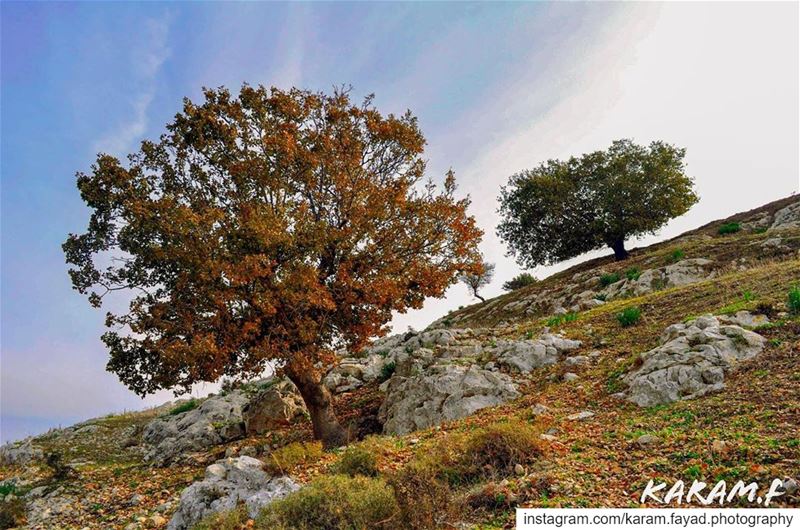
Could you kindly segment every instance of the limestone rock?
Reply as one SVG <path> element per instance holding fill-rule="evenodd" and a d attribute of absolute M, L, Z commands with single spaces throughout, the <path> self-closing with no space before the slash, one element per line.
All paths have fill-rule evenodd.
<path fill-rule="evenodd" d="M 168 530 L 185 530 L 192 527 L 203 518 L 215 512 L 234 509 L 240 502 L 245 504 L 251 517 L 255 518 L 260 510 L 269 503 L 299 489 L 298 485 L 288 477 L 272 477 L 265 472 L 262 461 L 246 456 L 218 461 L 207 468 L 204 479 L 189 486 L 182 492 L 178 508 L 167 526 Z"/>
<path fill-rule="evenodd" d="M 247 434 L 262 434 L 282 425 L 286 424 L 304 415 L 306 408 L 302 398 L 294 384 L 285 378 L 274 382 L 254 396 L 242 409 L 242 416 Z"/>
<path fill-rule="evenodd" d="M 772 224 L 769 229 L 770 231 L 775 230 L 779 230 L 795 228 L 800 228 L 800 200 L 799 200 L 791 204 L 776 212 L 774 215 Z"/>
<path fill-rule="evenodd" d="M 452 364 L 437 364 L 429 367 L 422 373 L 406 377 L 396 375 L 391 378 L 379 414 L 384 423 L 384 432 L 388 434 L 404 434 L 436 425 L 444 421 L 459 419 L 469 415 L 480 409 L 497 405 L 516 398 L 520 395 L 509 377 L 473 366 L 464 366 Z"/>
<path fill-rule="evenodd" d="M 11 443 L 0 446 L 0 463 L 7 465 L 25 465 L 35 460 L 39 460 L 43 458 L 43 452 L 41 448 L 33 445 L 32 440 L 29 438 L 17 443 Z"/>
<path fill-rule="evenodd" d="M 243 437 L 245 432 L 241 409 L 249 402 L 247 395 L 239 391 L 233 391 L 225 395 L 216 395 L 205 400 L 196 408 L 179 414 L 163 416 L 155 419 L 146 425 L 143 432 L 143 441 L 150 447 L 144 457 L 146 461 L 159 465 L 166 465 L 182 461 L 187 455 L 205 450 L 210 447 Z"/>
<path fill-rule="evenodd" d="M 741 361 L 752 358 L 763 350 L 765 339 L 759 335 L 738 326 L 721 324 L 716 317 L 704 316 L 687 322 L 670 326 L 662 334 L 660 346 L 641 354 L 642 365 L 628 374 L 622 380 L 629 385 L 628 400 L 644 407 L 686 399 L 692 399 L 723 388 L 725 372 Z"/>
<path fill-rule="evenodd" d="M 527 373 L 536 368 L 554 364 L 559 361 L 564 354 L 581 347 L 580 341 L 566 339 L 559 335 L 544 333 L 540 338 L 531 340 L 511 341 L 497 341 L 497 345 L 492 352 L 499 364 L 505 366 L 511 370 L 522 373 Z"/>
<path fill-rule="evenodd" d="M 596 414 L 590 411 L 584 411 L 567 416 L 567 420 L 574 421 L 585 421 L 591 418 Z"/>
<path fill-rule="evenodd" d="M 769 323 L 769 320 L 767 316 L 758 314 L 753 314 L 747 311 L 739 311 L 734 315 L 724 315 L 717 317 L 719 321 L 723 323 L 736 325 L 741 327 L 750 328 L 755 328 Z"/>

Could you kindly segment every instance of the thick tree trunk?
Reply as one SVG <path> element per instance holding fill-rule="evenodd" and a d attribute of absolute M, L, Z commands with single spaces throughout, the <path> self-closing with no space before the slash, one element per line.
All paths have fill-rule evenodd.
<path fill-rule="evenodd" d="M 624 239 L 619 239 L 608 245 L 613 249 L 615 256 L 615 260 L 619 261 L 627 259 L 629 255 L 624 246 Z"/>
<path fill-rule="evenodd" d="M 340 425 L 334 413 L 332 397 L 329 391 L 322 382 L 320 376 L 313 370 L 294 369 L 289 363 L 285 370 L 286 375 L 297 387 L 308 409 L 312 422 L 314 437 L 322 441 L 324 448 L 338 447 L 347 444 L 347 433 Z"/>

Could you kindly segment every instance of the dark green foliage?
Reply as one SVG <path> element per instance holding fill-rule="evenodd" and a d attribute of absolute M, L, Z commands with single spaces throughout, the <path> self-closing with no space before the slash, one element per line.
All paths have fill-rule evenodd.
<path fill-rule="evenodd" d="M 741 230 L 741 225 L 737 222 L 732 222 L 721 225 L 717 231 L 721 235 L 736 233 Z"/>
<path fill-rule="evenodd" d="M 191 399 L 178 405 L 169 411 L 167 415 L 175 415 L 183 413 L 195 409 L 200 404 L 196 399 Z"/>
<path fill-rule="evenodd" d="M 379 382 L 383 382 L 389 379 L 393 374 L 396 368 L 396 364 L 393 360 L 391 362 L 384 364 L 381 370 L 379 377 Z"/>
<path fill-rule="evenodd" d="M 52 470 L 52 478 L 57 481 L 65 480 L 74 477 L 77 473 L 72 467 L 64 463 L 61 453 L 55 451 L 47 454 L 45 461 L 46 465 Z"/>
<path fill-rule="evenodd" d="M 671 263 L 675 263 L 684 259 L 685 255 L 685 253 L 683 249 L 679 248 L 672 251 L 668 260 Z"/>
<path fill-rule="evenodd" d="M 631 326 L 635 324 L 640 320 L 641 314 L 641 309 L 635 306 L 627 307 L 615 316 L 622 327 L 627 327 Z"/>
<path fill-rule="evenodd" d="M 16 484 L 8 482 L 0 484 L 0 497 L 4 497 L 9 494 L 16 493 Z"/>
<path fill-rule="evenodd" d="M 625 259 L 624 241 L 628 238 L 653 233 L 671 219 L 688 211 L 699 199 L 693 190 L 693 180 L 684 173 L 685 150 L 663 142 L 653 142 L 648 147 L 636 145 L 631 140 L 618 140 L 607 149 L 564 160 L 550 160 L 533 169 L 513 175 L 501 192 L 500 222 L 498 233 L 520 265 L 528 269 L 541 264 L 553 264 L 605 246 L 613 248 L 617 259 Z"/>
<path fill-rule="evenodd" d="M 641 275 L 641 271 L 636 267 L 632 267 L 627 270 L 626 270 L 625 274 L 627 279 L 634 281 L 638 280 Z"/>
<path fill-rule="evenodd" d="M 6 500 L 0 501 L 0 529 L 8 529 L 22 527 L 25 523 L 26 519 L 25 515 L 26 511 L 25 502 L 20 498 L 16 498 L 10 501 Z"/>
<path fill-rule="evenodd" d="M 398 506 L 393 490 L 382 479 L 363 477 L 348 477 L 343 475 L 319 476 L 306 486 L 282 499 L 273 502 L 266 506 L 256 521 L 256 528 L 260 529 L 337 530 L 364 529 L 390 529 L 397 528 Z"/>
<path fill-rule="evenodd" d="M 794 315 L 800 315 L 800 288 L 796 285 L 790 289 L 788 296 L 788 303 L 787 305 L 790 313 Z"/>
<path fill-rule="evenodd" d="M 621 279 L 619 273 L 610 273 L 601 275 L 600 279 L 600 283 L 601 287 L 605 287 L 614 283 L 615 283 Z"/>
<path fill-rule="evenodd" d="M 503 289 L 507 291 L 511 291 L 519 289 L 526 286 L 531 285 L 538 282 L 538 279 L 529 273 L 525 272 L 518 275 L 503 284 Z"/>
<path fill-rule="evenodd" d="M 332 472 L 347 475 L 352 477 L 360 475 L 363 476 L 376 476 L 378 472 L 375 458 L 371 452 L 361 447 L 354 446 L 346 449 L 337 462 L 332 467 Z"/>
<path fill-rule="evenodd" d="M 556 315 L 548 319 L 546 323 L 547 327 L 556 327 L 562 325 L 562 324 L 576 321 L 578 318 L 578 313 L 572 312 L 560 315 Z"/>

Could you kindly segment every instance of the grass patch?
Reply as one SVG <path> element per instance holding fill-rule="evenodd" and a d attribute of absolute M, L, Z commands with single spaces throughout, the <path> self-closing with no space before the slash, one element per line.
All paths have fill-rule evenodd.
<path fill-rule="evenodd" d="M 800 315 L 800 288 L 798 285 L 794 285 L 790 290 L 788 296 L 787 306 L 789 311 L 792 315 Z"/>
<path fill-rule="evenodd" d="M 685 252 L 682 248 L 677 248 L 671 252 L 668 258 L 668 263 L 675 263 L 684 259 L 685 257 Z"/>
<path fill-rule="evenodd" d="M 178 405 L 170 410 L 166 415 L 172 416 L 187 412 L 196 408 L 199 406 L 199 401 L 193 398 Z"/>
<path fill-rule="evenodd" d="M 311 530 L 322 529 L 339 530 L 362 529 L 390 529 L 397 528 L 396 518 L 399 514 L 399 508 L 392 488 L 382 479 L 363 477 L 348 477 L 343 475 L 319 476 L 306 486 L 282 499 L 273 502 L 266 506 L 255 522 L 255 529 L 288 529 Z"/>
<path fill-rule="evenodd" d="M 626 278 L 630 280 L 634 281 L 638 280 L 641 275 L 641 270 L 637 267 L 632 267 L 628 269 L 627 269 L 625 273 Z"/>
<path fill-rule="evenodd" d="M 723 235 L 731 234 L 739 232 L 741 229 L 740 223 L 736 222 L 731 222 L 721 225 L 718 229 L 718 234 Z"/>
<path fill-rule="evenodd" d="M 578 313 L 574 312 L 570 312 L 565 314 L 560 315 L 556 315 L 550 318 L 546 322 L 547 327 L 557 327 L 563 324 L 573 322 L 578 320 Z"/>
<path fill-rule="evenodd" d="M 642 312 L 640 308 L 636 306 L 632 306 L 624 309 L 616 315 L 616 319 L 622 327 L 629 327 L 635 324 L 640 320 Z"/>
<path fill-rule="evenodd" d="M 323 454 L 322 444 L 318 441 L 305 443 L 301 442 L 294 442 L 271 452 L 267 460 L 266 465 L 267 469 L 276 474 L 287 474 L 294 470 L 296 467 L 314 462 L 320 459 Z"/>
<path fill-rule="evenodd" d="M 352 477 L 359 476 L 375 477 L 378 472 L 375 456 L 369 451 L 364 448 L 356 446 L 351 446 L 344 451 L 340 458 L 331 468 L 332 473 L 347 475 Z"/>
<path fill-rule="evenodd" d="M 396 363 L 393 361 L 386 363 L 382 366 L 380 374 L 378 379 L 381 383 L 389 379 L 393 374 L 396 368 Z"/>
<path fill-rule="evenodd" d="M 612 273 L 604 274 L 600 276 L 600 283 L 601 287 L 606 287 L 614 283 L 618 282 L 621 278 L 619 273 Z"/>

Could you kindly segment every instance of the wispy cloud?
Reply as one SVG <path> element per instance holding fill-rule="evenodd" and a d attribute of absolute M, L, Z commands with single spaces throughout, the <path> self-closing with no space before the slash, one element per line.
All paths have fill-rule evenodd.
<path fill-rule="evenodd" d="M 135 73 L 134 90 L 129 99 L 130 113 L 126 121 L 115 126 L 95 142 L 92 147 L 94 153 L 103 152 L 118 156 L 123 156 L 133 149 L 137 140 L 141 139 L 148 127 L 148 112 L 156 95 L 158 76 L 165 62 L 171 54 L 168 45 L 169 28 L 172 17 L 168 14 L 160 18 L 148 19 L 145 24 L 140 46 L 131 52 L 131 70 Z"/>

